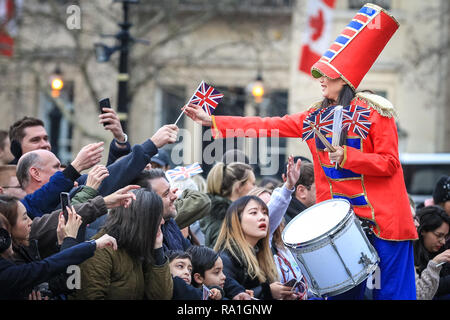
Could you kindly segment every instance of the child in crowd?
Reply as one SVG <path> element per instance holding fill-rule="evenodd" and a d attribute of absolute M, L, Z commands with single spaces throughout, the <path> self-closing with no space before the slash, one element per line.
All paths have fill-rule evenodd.
<path fill-rule="evenodd" d="M 209 292 L 208 299 L 215 300 L 221 300 L 223 296 L 223 286 L 225 278 L 223 275 L 222 287 L 218 281 L 210 281 L 213 283 L 219 283 L 214 287 L 210 287 L 202 280 L 197 280 L 192 283 L 192 275 L 194 274 L 197 279 L 199 274 L 200 273 L 194 273 L 193 265 L 202 270 L 204 270 L 204 266 L 194 262 L 199 258 L 203 264 L 205 261 L 198 253 L 197 246 L 193 246 L 186 252 L 177 250 L 175 251 L 169 251 L 168 255 L 170 268 L 174 283 L 174 287 L 173 300 L 202 300 L 203 294 L 203 284 L 207 287 Z M 217 254 L 212 250 L 210 249 L 216 256 L 215 262 L 217 259 Z M 190 253 L 195 252 L 195 259 Z M 208 260 L 207 264 L 210 264 L 212 260 Z M 211 258 L 210 254 L 207 258 Z"/>
<path fill-rule="evenodd" d="M 178 277 L 185 281 L 189 285 L 191 284 L 192 276 L 192 259 L 190 254 L 186 252 L 177 250 L 172 250 L 174 251 L 169 251 L 168 255 L 169 261 L 170 271 L 173 277 Z"/>
<path fill-rule="evenodd" d="M 224 296 L 223 288 L 224 288 L 226 277 L 223 271 L 223 263 L 218 253 L 206 246 L 192 246 L 186 251 L 191 254 L 193 265 L 192 275 L 193 281 L 193 286 L 201 289 L 203 285 L 209 288 L 213 296 L 219 299 Z"/>

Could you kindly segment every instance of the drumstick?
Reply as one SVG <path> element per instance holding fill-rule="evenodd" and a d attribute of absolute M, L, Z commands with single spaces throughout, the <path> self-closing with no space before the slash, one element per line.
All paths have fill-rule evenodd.
<path fill-rule="evenodd" d="M 436 267 L 439 267 L 445 264 L 447 262 L 442 262 L 438 264 L 437 263 Z"/>

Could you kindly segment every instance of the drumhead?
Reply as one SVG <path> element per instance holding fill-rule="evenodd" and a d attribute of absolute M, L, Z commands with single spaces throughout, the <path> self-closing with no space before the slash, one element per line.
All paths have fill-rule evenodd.
<path fill-rule="evenodd" d="M 293 245 L 307 242 L 323 235 L 329 232 L 341 222 L 347 215 L 350 209 L 350 203 L 344 199 L 332 199 L 317 204 L 305 210 L 296 216 L 286 227 L 283 232 L 283 241 L 287 244 L 291 244 Z"/>

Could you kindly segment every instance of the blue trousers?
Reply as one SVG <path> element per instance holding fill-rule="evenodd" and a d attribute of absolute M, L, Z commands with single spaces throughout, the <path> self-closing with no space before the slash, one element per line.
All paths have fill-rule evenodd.
<path fill-rule="evenodd" d="M 380 267 L 380 283 L 376 283 L 372 292 L 372 296 L 374 300 L 416 300 L 416 291 L 414 265 L 414 258 L 412 241 L 391 241 L 380 239 L 373 235 L 368 238 L 376 250 L 380 258 L 379 269 Z M 330 300 L 361 300 L 365 298 L 366 288 L 366 281 L 363 281 L 360 285 L 340 295 L 329 297 Z"/>

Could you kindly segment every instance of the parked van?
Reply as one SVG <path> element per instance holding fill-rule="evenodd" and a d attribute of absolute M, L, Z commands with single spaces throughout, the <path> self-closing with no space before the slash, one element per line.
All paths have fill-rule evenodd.
<path fill-rule="evenodd" d="M 408 192 L 416 204 L 422 203 L 426 198 L 432 198 L 432 195 L 434 187 L 439 178 L 444 175 L 450 175 L 450 153 L 404 153 L 399 155 L 403 170 L 406 187 Z"/>

